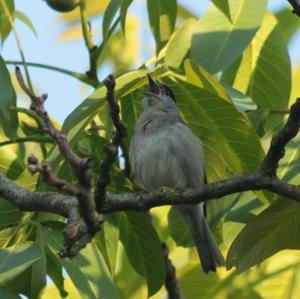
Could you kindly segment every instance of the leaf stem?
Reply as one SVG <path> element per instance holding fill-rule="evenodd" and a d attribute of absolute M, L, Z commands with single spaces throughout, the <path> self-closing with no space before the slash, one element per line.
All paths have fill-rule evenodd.
<path fill-rule="evenodd" d="M 37 67 L 46 69 L 62 73 L 69 76 L 73 77 L 89 85 L 96 87 L 98 84 L 98 82 L 97 82 L 91 78 L 90 79 L 87 75 L 72 71 L 58 67 L 44 64 L 39 63 L 27 62 L 27 66 Z M 24 63 L 21 61 L 5 61 L 6 64 L 13 65 L 18 65 L 18 64 L 22 65 Z"/>
<path fill-rule="evenodd" d="M 30 77 L 27 65 L 21 43 L 18 33 L 14 25 L 14 23 L 13 19 L 5 2 L 5 0 L 0 0 L 3 7 L 8 18 L 8 19 L 13 31 L 17 45 L 20 53 L 21 59 L 22 60 L 25 71 L 25 73 L 29 88 L 32 90 L 33 90 L 33 88 Z"/>

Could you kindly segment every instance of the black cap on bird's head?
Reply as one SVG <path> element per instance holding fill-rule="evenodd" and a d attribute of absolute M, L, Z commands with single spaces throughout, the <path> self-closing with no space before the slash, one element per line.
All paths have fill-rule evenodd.
<path fill-rule="evenodd" d="M 153 95 L 160 95 L 160 94 L 169 96 L 175 103 L 175 96 L 171 88 L 166 85 L 159 83 L 152 79 L 152 77 L 148 74 L 147 73 L 148 81 L 148 93 L 149 93 Z"/>

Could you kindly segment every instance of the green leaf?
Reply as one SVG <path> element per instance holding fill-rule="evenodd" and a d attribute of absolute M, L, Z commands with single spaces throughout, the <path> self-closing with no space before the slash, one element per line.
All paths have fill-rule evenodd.
<path fill-rule="evenodd" d="M 227 258 L 227 268 L 231 270 L 232 266 L 237 268 L 238 274 L 248 269 L 253 266 L 258 264 L 281 250 L 288 249 L 300 249 L 300 239 L 298 238 L 298 234 L 300 227 L 300 206 L 297 202 L 286 199 L 280 199 L 274 204 L 252 219 L 248 225 L 247 224 L 234 241 L 229 250 Z"/>
<path fill-rule="evenodd" d="M 46 249 L 47 257 L 47 273 L 59 291 L 61 296 L 61 297 L 65 298 L 68 294 L 64 288 L 64 279 L 62 271 L 63 267 L 62 266 L 61 260 L 58 256 L 58 255 L 53 253 L 49 248 L 47 245 Z"/>
<path fill-rule="evenodd" d="M 1 287 L 0 288 L 0 298 L 11 299 L 21 299 L 22 297 L 17 294 L 15 294 Z"/>
<path fill-rule="evenodd" d="M 260 200 L 256 198 L 255 194 L 252 192 L 245 192 L 237 195 L 233 195 L 232 197 L 235 198 L 235 204 L 228 209 L 226 213 L 224 212 L 225 217 L 223 222 L 222 231 L 223 239 L 225 246 L 229 249 L 232 243 L 239 233 L 254 216 L 259 214 L 265 207 Z"/>
<path fill-rule="evenodd" d="M 292 89 L 291 91 L 290 100 L 289 104 L 293 104 L 300 95 L 300 87 L 299 83 L 300 77 L 300 64 L 299 64 L 294 68 L 292 78 Z"/>
<path fill-rule="evenodd" d="M 0 197 L 0 229 L 11 226 L 16 225 L 21 219 L 22 214 L 19 209 L 17 209 L 15 205 L 13 205 L 6 200 Z"/>
<path fill-rule="evenodd" d="M 43 232 L 41 227 L 38 223 L 38 225 L 35 231 L 35 245 L 40 248 L 41 252 L 41 258 L 32 264 L 31 277 L 30 297 L 33 298 L 38 298 L 41 294 L 46 285 L 47 266 L 46 262 L 45 243 Z"/>
<path fill-rule="evenodd" d="M 170 233 L 171 236 L 176 243 L 177 246 L 187 247 L 191 247 L 195 245 L 194 244 L 193 238 L 190 231 L 180 215 L 176 209 L 176 208 L 172 207 L 169 212 L 168 215 L 168 226 Z"/>
<path fill-rule="evenodd" d="M 235 173 L 257 169 L 263 156 L 263 152 L 258 138 L 246 117 L 237 111 L 231 102 L 225 100 L 216 95 L 181 81 L 175 83 L 170 80 L 165 80 L 166 84 L 170 86 L 174 92 L 176 96 L 178 106 L 183 115 L 184 119 L 196 135 L 201 139 L 204 144 L 205 158 L 205 166 L 209 181 L 220 179 L 225 177 L 225 168 L 228 167 Z"/>
<path fill-rule="evenodd" d="M 125 31 L 126 21 L 127 11 L 129 7 L 133 0 L 123 0 L 123 1 L 120 8 L 120 19 L 122 31 L 124 36 L 125 36 Z"/>
<path fill-rule="evenodd" d="M 184 59 L 187 55 L 191 47 L 192 43 L 192 38 L 193 34 L 197 31 L 199 25 L 197 21 L 191 18 L 186 20 L 182 25 L 171 37 L 166 47 L 165 61 L 166 65 L 176 68 L 179 68 Z"/>
<path fill-rule="evenodd" d="M 223 73 L 222 81 L 232 85 L 232 87 L 250 96 L 256 102 L 259 107 L 266 108 L 283 108 L 287 107 L 289 99 L 291 86 L 291 66 L 286 43 L 278 27 L 275 17 L 271 14 L 267 13 L 264 19 L 262 26 L 249 46 L 244 52 L 241 60 L 234 64 L 227 70 Z"/>
<path fill-rule="evenodd" d="M 9 73 L 7 69 L 4 61 L 0 55 L 0 89 L 1 90 L 0 97 L 0 126 L 7 137 L 14 138 L 16 134 L 18 124 L 18 120 L 17 113 L 9 108 L 16 106 L 16 96 L 11 80 Z"/>
<path fill-rule="evenodd" d="M 298 31 L 300 27 L 300 21 L 298 16 L 294 14 L 292 14 L 290 8 L 285 8 L 281 10 L 277 12 L 276 11 L 275 17 L 276 17 L 278 21 L 278 25 L 285 38 L 286 42 L 289 42 L 292 37 L 296 31 Z"/>
<path fill-rule="evenodd" d="M 170 38 L 173 32 L 175 26 L 177 11 L 177 0 L 163 0 L 165 1 L 157 0 L 147 0 L 148 13 L 150 26 L 156 42 L 156 53 L 158 54 L 162 48 L 163 48 Z"/>
<path fill-rule="evenodd" d="M 205 69 L 200 66 L 196 65 L 193 61 L 187 59 L 184 63 L 184 68 L 186 76 L 187 82 L 197 86 L 200 88 L 210 92 L 229 102 L 230 102 L 230 98 L 227 93 L 226 89 L 216 80 L 214 76 L 208 73 Z"/>
<path fill-rule="evenodd" d="M 120 214 L 120 239 L 122 242 L 126 251 L 128 258 L 132 266 L 137 272 L 147 280 L 148 290 L 148 296 L 155 294 L 165 282 L 166 274 L 164 260 L 161 248 L 161 244 L 157 234 L 153 228 L 148 215 L 142 213 L 132 212 Z"/>
<path fill-rule="evenodd" d="M 230 96 L 237 110 L 241 112 L 252 111 L 253 109 L 253 111 L 257 109 L 257 105 L 256 104 L 250 97 L 235 89 L 223 83 L 223 85 Z"/>
<path fill-rule="evenodd" d="M 285 149 L 285 153 L 284 157 L 280 160 L 279 164 L 278 173 L 278 177 L 288 183 L 298 185 L 300 184 L 300 174 L 298 170 L 300 161 L 300 135 L 298 134 L 297 136 L 288 143 Z"/>
<path fill-rule="evenodd" d="M 37 35 L 37 33 L 34 26 L 32 22 L 23 12 L 19 11 L 15 11 L 14 14 L 15 18 L 19 19 L 20 20 L 28 26 L 28 27 L 35 36 L 35 37 L 39 37 Z"/>
<path fill-rule="evenodd" d="M 121 5 L 123 1 L 124 0 L 111 0 L 108 6 L 105 11 L 103 19 L 103 29 L 102 27 L 103 35 L 104 39 L 106 39 L 110 30 L 110 27 L 115 17 L 117 12 Z"/>
<path fill-rule="evenodd" d="M 111 276 L 108 268 L 100 251 L 94 243 L 89 243 L 86 248 L 81 251 L 74 259 L 63 259 L 62 264 L 72 281 L 78 291 L 83 298 L 96 299 L 100 298 L 103 299 L 119 298 L 118 292 Z M 49 247 L 54 254 L 60 250 L 63 244 L 62 234 L 59 232 L 44 229 L 47 238 Z"/>
<path fill-rule="evenodd" d="M 230 9 L 229 5 L 228 0 L 212 0 L 212 1 L 217 8 L 227 17 L 230 22 L 231 20 Z"/>
<path fill-rule="evenodd" d="M 208 299 L 217 298 L 213 295 L 218 292 L 218 288 L 222 287 L 221 280 L 216 273 L 211 273 L 208 275 L 204 273 L 199 264 L 190 264 L 183 269 L 179 273 L 180 286 L 183 292 L 184 298 L 189 299 L 201 298 L 202 299 Z M 229 276 L 230 280 L 232 280 L 232 276 Z"/>
<path fill-rule="evenodd" d="M 12 28 L 11 23 L 9 19 L 9 15 L 10 16 L 12 17 L 14 14 L 14 9 L 15 9 L 13 0 L 1 0 L 0 3 L 0 35 L 2 42 L 3 43 L 8 36 Z M 0 72 L 1 73 L 2 73 L 2 69 Z M 0 80 L 1 82 L 1 78 Z"/>
<path fill-rule="evenodd" d="M 228 0 L 232 22 L 218 9 L 213 4 L 206 14 L 199 20 L 198 29 L 194 34 L 192 38 L 191 58 L 211 73 L 216 73 L 223 70 L 235 61 L 239 57 L 255 35 L 263 19 L 266 7 L 266 0 Z"/>
<path fill-rule="evenodd" d="M 42 252 L 40 248 L 30 242 L 26 242 L 21 244 L 8 247 L 4 249 L 0 249 L 0 283 L 1 285 L 17 276 L 25 270 L 30 266 L 36 261 L 42 257 Z"/>
<path fill-rule="evenodd" d="M 108 221 L 107 220 L 112 218 L 113 216 L 108 215 L 101 231 L 97 236 L 96 239 L 96 243 L 104 258 L 112 276 L 115 274 L 116 263 L 118 251 L 119 231 L 118 227 L 114 224 L 113 224 Z"/>

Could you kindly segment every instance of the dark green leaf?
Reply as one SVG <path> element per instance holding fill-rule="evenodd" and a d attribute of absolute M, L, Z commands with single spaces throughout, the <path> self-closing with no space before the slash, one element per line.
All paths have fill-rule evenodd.
<path fill-rule="evenodd" d="M 7 69 L 4 61 L 0 55 L 0 91 L 1 89 L 0 98 L 0 126 L 7 137 L 11 138 L 16 137 L 16 133 L 18 124 L 18 120 L 17 113 L 9 108 L 16 106 L 16 96 L 11 80 L 9 73 Z"/>
<path fill-rule="evenodd" d="M 126 21 L 127 11 L 129 7 L 133 0 L 123 0 L 120 10 L 120 18 L 121 26 L 123 33 L 124 37 L 125 35 L 125 31 Z"/>
<path fill-rule="evenodd" d="M 46 249 L 47 257 L 47 273 L 50 277 L 53 282 L 58 289 L 62 298 L 66 297 L 68 294 L 64 288 L 64 279 L 62 271 L 63 267 L 62 266 L 61 260 L 58 255 L 53 253 L 49 248 L 48 245 Z"/>
<path fill-rule="evenodd" d="M 31 292 L 30 297 L 33 298 L 38 298 L 45 287 L 46 286 L 47 264 L 46 265 L 45 243 L 44 237 L 42 229 L 40 225 L 38 225 L 35 231 L 35 245 L 40 248 L 42 254 L 40 259 L 33 263 L 32 267 L 31 278 L 31 286 L 30 288 Z"/>
<path fill-rule="evenodd" d="M 148 296 L 155 294 L 165 282 L 165 269 L 164 260 L 161 248 L 161 244 L 157 234 L 153 228 L 148 215 L 142 213 L 132 212 L 120 214 L 120 238 L 125 248 L 129 260 L 133 268 L 142 276 L 147 280 L 148 290 Z"/>
<path fill-rule="evenodd" d="M 152 31 L 156 42 L 156 53 L 158 54 L 170 38 L 173 32 L 175 26 L 177 11 L 177 0 L 147 0 L 148 13 L 150 25 Z"/>
<path fill-rule="evenodd" d="M 11 299 L 22 299 L 20 298 L 22 297 L 17 294 L 15 294 L 1 287 L 0 288 L 0 298 Z"/>
<path fill-rule="evenodd" d="M 108 32 L 109 34 L 110 27 L 115 17 L 117 12 L 121 5 L 123 1 L 124 0 L 111 0 L 104 14 L 103 21 L 103 28 L 102 28 L 104 40 L 105 39 L 108 37 Z"/>
<path fill-rule="evenodd" d="M 168 215 L 168 225 L 170 233 L 171 236 L 176 243 L 177 246 L 187 247 L 191 247 L 194 246 L 194 243 L 192 235 L 190 230 L 184 222 L 182 218 L 176 209 L 176 208 L 172 207 L 169 212 Z"/>
<path fill-rule="evenodd" d="M 232 21 L 229 20 L 219 9 L 212 5 L 206 14 L 199 20 L 198 30 L 194 34 L 192 38 L 191 58 L 211 73 L 213 74 L 225 69 L 239 57 L 255 35 L 263 19 L 266 7 L 266 0 L 246 0 L 242 1 L 238 0 L 228 0 Z"/>
<path fill-rule="evenodd" d="M 286 199 L 280 199 L 274 204 L 252 219 L 248 225 L 247 224 L 234 241 L 229 250 L 227 258 L 227 268 L 236 267 L 239 273 L 244 271 L 255 265 L 260 263 L 269 257 L 281 250 L 288 249 L 300 249 L 300 240 L 298 236 L 298 233 L 300 229 L 300 203 Z"/>
<path fill-rule="evenodd" d="M 24 271 L 36 261 L 42 257 L 42 252 L 39 247 L 30 242 L 26 242 L 18 245 L 14 245 L 10 247 L 4 249 L 0 249 L 0 283 L 1 285 L 6 282 L 12 279 Z"/>

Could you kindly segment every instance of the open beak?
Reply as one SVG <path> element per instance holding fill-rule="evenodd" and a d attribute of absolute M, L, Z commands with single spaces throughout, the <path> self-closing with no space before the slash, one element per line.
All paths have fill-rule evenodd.
<path fill-rule="evenodd" d="M 155 81 L 153 80 L 149 74 L 147 74 L 148 80 L 148 92 L 152 94 L 159 95 L 159 88 Z"/>

